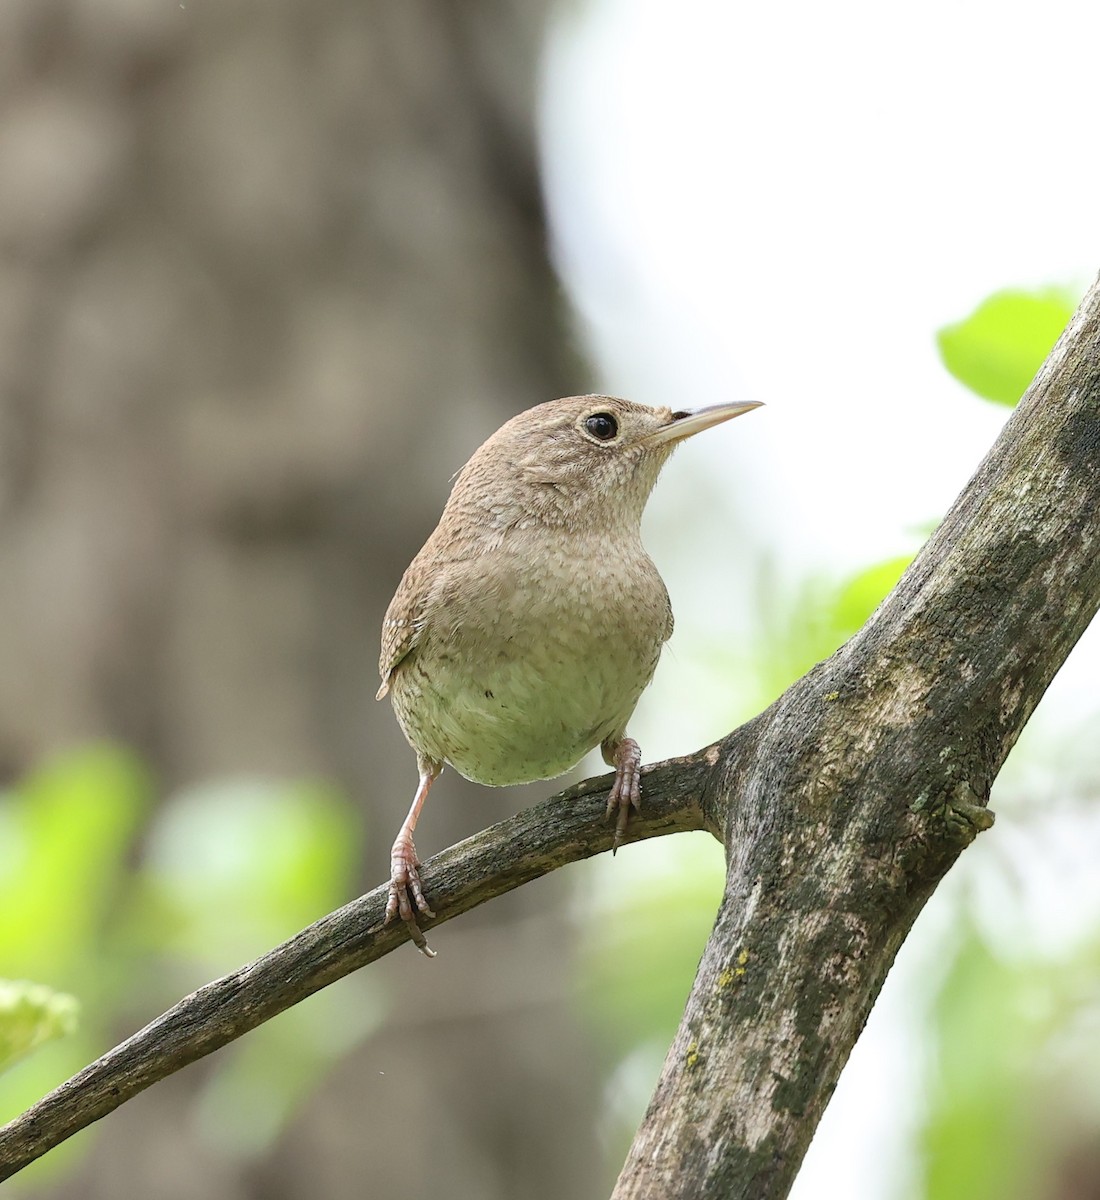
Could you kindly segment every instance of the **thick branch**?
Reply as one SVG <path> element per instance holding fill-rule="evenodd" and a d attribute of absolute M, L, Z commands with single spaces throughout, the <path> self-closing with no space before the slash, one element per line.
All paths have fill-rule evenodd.
<path fill-rule="evenodd" d="M 786 1194 L 835 1082 L 899 947 L 923 904 L 963 847 L 992 820 L 984 805 L 1005 757 L 1049 682 L 1100 605 L 1100 292 L 1093 290 L 964 494 L 893 593 L 860 634 L 719 747 L 656 767 L 646 774 L 646 808 L 632 838 L 703 827 L 722 834 L 729 862 L 725 895 L 676 1040 L 616 1191 L 616 1197 L 780 1197 Z M 380 927 L 384 888 L 325 918 L 256 963 L 193 994 L 0 1131 L 0 1180 L 144 1088 L 405 940 L 404 929 Z M 600 819 L 602 779 L 579 786 L 436 857 L 426 867 L 426 883 L 443 921 L 565 863 L 605 850 L 611 841 Z"/>
<path fill-rule="evenodd" d="M 1000 767 L 1045 689 L 1100 605 L 1100 292 L 1094 287 L 972 481 L 888 600 L 854 639 L 794 686 L 756 722 L 755 741 L 728 766 L 715 803 L 726 801 L 727 887 L 679 1032 L 614 1194 L 615 1199 L 728 1197 L 758 1200 L 786 1196 L 833 1088 L 897 951 L 917 914 L 961 849 L 993 821 L 984 804 Z"/>
<path fill-rule="evenodd" d="M 7 1177 L 154 1083 L 232 1041 L 325 986 L 392 951 L 408 939 L 403 922 L 382 926 L 388 887 L 383 885 L 322 919 L 257 960 L 187 996 L 161 1016 L 77 1074 L 0 1130 L 0 1181 Z M 603 818 L 609 775 L 575 786 L 472 837 L 426 861 L 423 871 L 426 888 L 439 917 L 422 923 L 428 929 L 560 867 L 609 849 L 612 831 Z M 663 763 L 645 770 L 645 810 L 630 823 L 628 842 L 675 832 L 708 828 L 717 835 L 717 825 L 705 816 L 699 800 L 716 756 L 711 750 Z"/>

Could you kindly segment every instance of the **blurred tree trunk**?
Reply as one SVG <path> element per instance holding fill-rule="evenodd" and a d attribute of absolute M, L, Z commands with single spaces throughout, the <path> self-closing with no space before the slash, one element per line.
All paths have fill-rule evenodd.
<path fill-rule="evenodd" d="M 387 709 L 373 704 L 378 625 L 400 573 L 435 520 L 452 474 L 482 437 L 517 409 L 585 387 L 547 254 L 533 131 L 534 83 L 546 4 L 286 0 L 277 5 L 9 0 L 0 11 L 0 65 L 7 97 L 0 115 L 0 346 L 0 657 L 0 764 L 10 777 L 50 750 L 95 736 L 117 737 L 145 754 L 168 786 L 236 772 L 337 777 L 368 810 L 367 880 L 383 877 L 389 843 L 411 796 L 415 764 Z M 564 922 L 549 918 L 538 934 L 503 935 L 475 957 L 441 939 L 437 964 L 399 955 L 384 981 L 401 999 L 401 1025 L 347 1063 L 269 1162 L 241 1171 L 208 1161 L 179 1120 L 188 1098 L 180 1088 L 109 1123 L 84 1178 L 58 1195 L 164 1195 L 164 1170 L 176 1161 L 171 1196 L 320 1194 L 559 1197 L 593 1192 L 592 1071 L 558 983 L 570 943 Z M 518 802 L 448 777 L 422 827 L 426 853 L 485 825 Z M 483 935 L 553 904 L 546 884 L 484 914 Z M 499 1012 L 484 1012 L 483 996 L 499 996 Z"/>

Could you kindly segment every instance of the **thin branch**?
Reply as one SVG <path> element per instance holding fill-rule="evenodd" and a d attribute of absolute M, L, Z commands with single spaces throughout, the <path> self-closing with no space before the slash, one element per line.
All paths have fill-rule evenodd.
<path fill-rule="evenodd" d="M 0 1129 L 0 1180 L 6 1178 L 154 1083 L 218 1049 L 329 984 L 394 950 L 408 939 L 402 922 L 382 927 L 387 891 L 385 884 L 323 918 L 257 960 L 187 996 L 148 1025 L 65 1082 L 24 1113 Z M 602 817 L 610 775 L 582 783 L 487 829 L 426 861 L 423 871 L 426 890 L 439 916 L 422 923 L 427 930 L 562 866 L 610 849 L 612 832 Z M 714 758 L 712 750 L 659 764 L 644 770 L 644 811 L 630 823 L 628 842 L 671 833 L 709 828 L 717 837 L 715 820 L 705 816 L 701 801 Z"/>

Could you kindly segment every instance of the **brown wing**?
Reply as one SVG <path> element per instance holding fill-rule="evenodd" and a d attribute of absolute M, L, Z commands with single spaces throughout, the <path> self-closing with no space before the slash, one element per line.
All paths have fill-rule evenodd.
<path fill-rule="evenodd" d="M 379 670 L 382 682 L 375 699 L 382 699 L 388 692 L 393 675 L 403 661 L 415 648 L 424 626 L 427 595 L 424 576 L 417 568 L 415 560 L 402 579 L 385 615 L 382 628 Z"/>
<path fill-rule="evenodd" d="M 407 569 L 387 610 L 383 623 L 379 667 L 382 683 L 375 698 L 382 699 L 389 690 L 394 674 L 418 645 L 426 626 L 438 609 L 441 595 L 446 596 L 450 581 L 476 558 L 478 548 L 471 549 L 468 539 L 442 520 Z"/>

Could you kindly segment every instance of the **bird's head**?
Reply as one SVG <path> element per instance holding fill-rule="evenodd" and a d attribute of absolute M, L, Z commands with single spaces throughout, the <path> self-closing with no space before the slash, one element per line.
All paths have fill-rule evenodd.
<path fill-rule="evenodd" d="M 487 511 L 497 529 L 525 522 L 579 529 L 591 525 L 606 529 L 624 521 L 636 527 L 661 468 L 680 442 L 698 432 L 759 407 L 759 402 L 739 402 L 694 409 L 654 408 L 604 395 L 585 395 L 549 401 L 521 413 L 509 420 L 476 451 L 457 478 L 450 505 Z"/>

